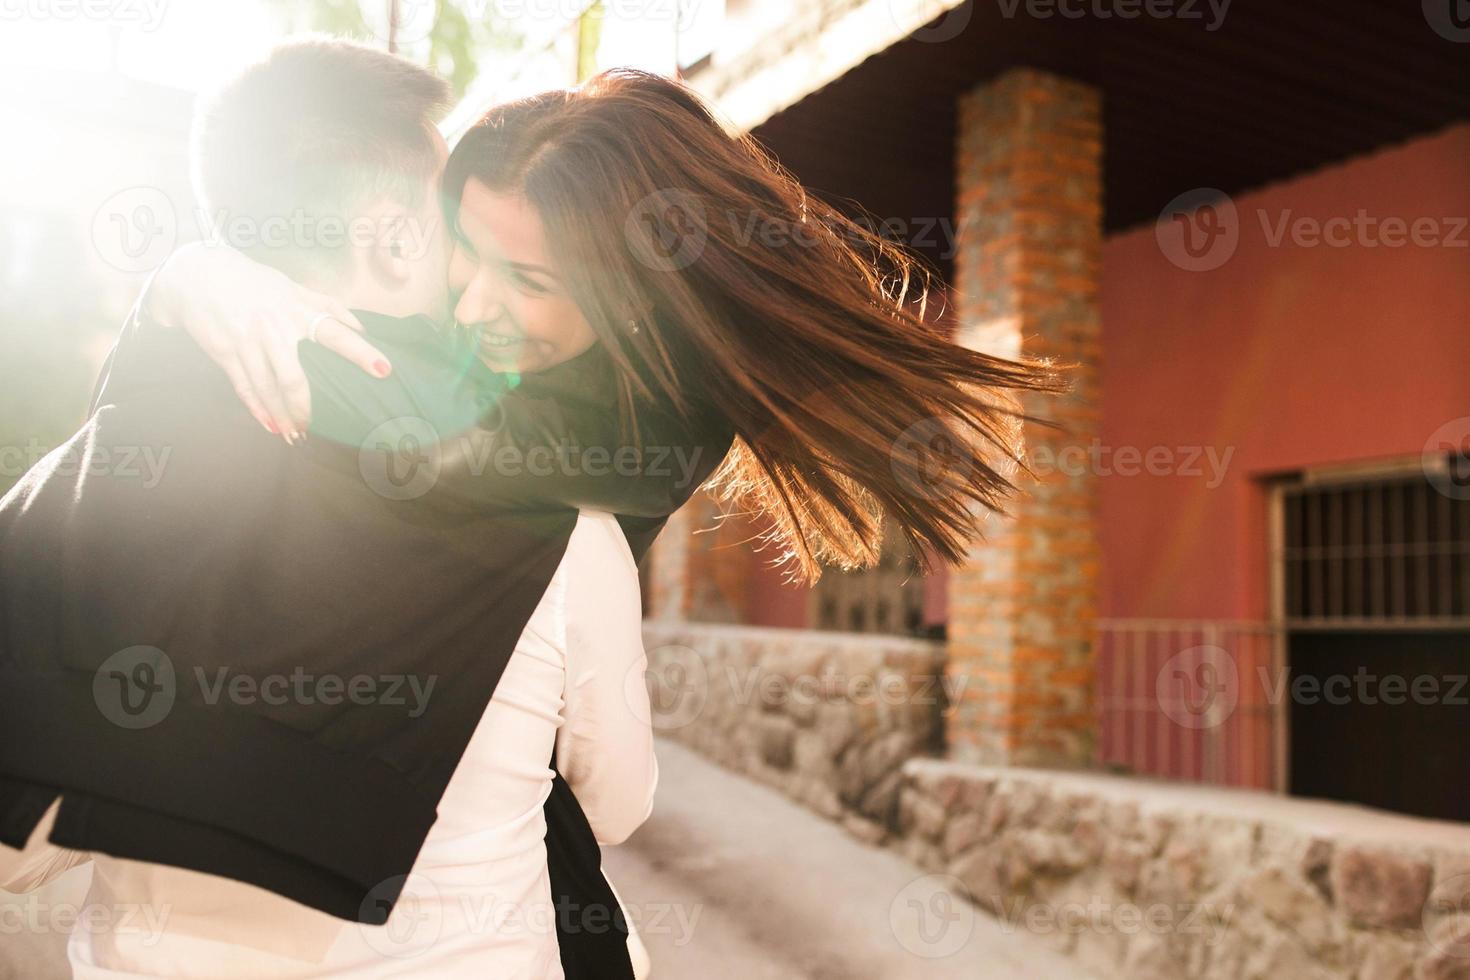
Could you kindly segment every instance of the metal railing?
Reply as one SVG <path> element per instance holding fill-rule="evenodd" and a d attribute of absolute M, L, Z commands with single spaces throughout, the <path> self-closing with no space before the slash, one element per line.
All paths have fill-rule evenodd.
<path fill-rule="evenodd" d="M 1106 619 L 1098 621 L 1096 637 L 1098 731 L 1097 760 L 1100 765 L 1127 772 L 1223 785 L 1280 790 L 1285 786 L 1285 702 L 1277 696 L 1285 658 L 1284 632 L 1268 623 L 1224 620 Z"/>

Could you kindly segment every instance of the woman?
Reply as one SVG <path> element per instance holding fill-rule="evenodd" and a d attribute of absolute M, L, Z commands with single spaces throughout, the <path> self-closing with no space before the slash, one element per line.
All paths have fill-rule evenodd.
<path fill-rule="evenodd" d="M 1009 361 L 956 346 L 925 319 L 917 267 L 905 253 L 810 197 L 748 138 L 729 136 L 691 92 L 673 81 L 632 70 L 602 74 L 578 90 L 549 93 L 494 108 L 458 142 L 447 163 L 445 195 L 456 247 L 450 276 L 456 321 L 473 334 L 482 360 L 498 372 L 533 374 L 595 353 L 614 384 L 622 445 L 642 447 L 639 422 L 668 415 L 722 419 L 738 438 L 710 485 L 727 499 L 765 519 L 766 535 L 795 579 L 812 581 L 825 563 L 857 568 L 877 561 L 885 523 L 904 535 L 916 555 L 958 561 L 982 519 L 1014 489 L 1006 474 L 1022 458 L 1014 393 L 1060 388 L 1049 365 Z M 319 339 L 371 372 L 381 355 L 357 336 L 314 331 L 324 317 L 347 318 L 339 306 L 260 268 L 237 271 L 238 256 L 205 253 L 186 274 L 159 277 L 153 302 L 171 311 L 228 370 L 246 347 L 255 362 L 273 356 L 276 375 L 288 383 L 301 369 L 290 355 L 299 339 Z M 539 682 L 498 688 L 496 702 L 594 677 L 596 686 L 641 679 L 640 671 L 601 670 L 595 641 L 578 667 L 568 650 L 546 658 Z M 285 399 L 258 378 L 241 396 L 277 431 L 294 433 L 302 419 L 264 418 Z M 474 780 L 465 807 L 451 807 L 470 831 L 478 804 L 490 815 L 496 795 Z M 589 770 L 587 757 L 567 775 L 579 794 L 610 774 Z M 944 453 L 947 465 L 917 473 L 916 451 Z M 544 746 L 527 734 L 526 764 L 544 772 Z M 516 651 L 522 670 L 534 668 L 535 629 Z M 561 720 L 532 708 L 543 736 Z M 588 550 L 586 563 L 611 566 L 615 559 Z M 234 322 L 221 324 L 210 310 L 236 310 Z M 605 745 L 595 769 L 620 748 Z M 645 758 L 629 735 L 630 759 Z M 591 593 L 561 601 L 592 604 Z M 238 328 L 249 323 L 277 324 L 264 330 Z M 749 234 L 774 225 L 782 235 Z"/>
<path fill-rule="evenodd" d="M 984 518 L 1016 490 L 1008 476 L 1021 463 L 1019 391 L 1061 391 L 1061 376 L 1047 363 L 1013 361 L 957 346 L 924 317 L 924 274 L 908 253 L 810 196 L 750 138 L 728 134 L 690 89 L 660 76 L 621 68 L 603 73 L 577 89 L 547 93 L 493 108 L 453 147 L 445 177 L 446 208 L 457 239 L 450 277 L 456 322 L 477 334 L 485 363 L 501 371 L 532 371 L 600 345 L 617 379 L 623 430 L 635 439 L 640 411 L 718 412 L 739 437 L 709 489 L 768 521 L 767 537 L 797 580 L 814 581 L 825 563 L 851 569 L 876 563 L 885 520 L 904 536 L 920 560 L 958 561 Z M 261 267 L 241 276 L 237 256 L 202 256 L 229 275 L 230 286 L 200 288 L 198 270 L 157 285 L 180 320 L 225 367 L 245 348 L 260 348 L 280 380 L 299 378 L 299 364 L 278 352 L 316 338 L 371 372 L 381 356 L 353 334 L 314 335 L 322 318 L 349 319 L 340 306 Z M 275 386 L 257 381 L 246 397 L 263 420 L 262 404 L 283 402 Z M 923 471 L 915 451 L 942 454 L 947 465 Z M 300 425 L 273 419 L 283 433 Z"/>

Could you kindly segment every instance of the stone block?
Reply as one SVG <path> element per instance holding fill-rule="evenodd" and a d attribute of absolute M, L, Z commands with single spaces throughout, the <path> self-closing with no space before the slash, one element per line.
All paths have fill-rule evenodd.
<path fill-rule="evenodd" d="M 786 718 L 768 718 L 761 718 L 758 729 L 760 755 L 764 763 L 777 769 L 784 770 L 792 767 L 794 760 L 794 746 L 796 731 L 794 723 Z"/>
<path fill-rule="evenodd" d="M 1418 926 L 1429 891 L 1431 867 L 1426 860 L 1383 848 L 1348 844 L 1338 848 L 1331 862 L 1330 875 L 1333 892 L 1339 905 L 1355 924 L 1370 927 L 1403 928 Z"/>

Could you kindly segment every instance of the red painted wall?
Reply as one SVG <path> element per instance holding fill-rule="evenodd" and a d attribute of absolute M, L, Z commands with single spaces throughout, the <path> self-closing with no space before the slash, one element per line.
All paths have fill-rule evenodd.
<path fill-rule="evenodd" d="M 1184 271 L 1168 259 L 1151 226 L 1113 237 L 1104 246 L 1102 293 L 1102 447 L 1207 447 L 1232 456 L 1218 487 L 1206 476 L 1106 474 L 1100 478 L 1103 616 L 1261 618 L 1267 614 L 1265 500 L 1260 477 L 1309 466 L 1417 455 L 1439 425 L 1470 414 L 1470 233 L 1470 124 L 1235 198 L 1240 239 L 1233 256 L 1212 271 Z M 1431 219 L 1440 244 L 1388 246 L 1380 229 L 1366 235 L 1349 228 L 1346 247 L 1269 240 L 1281 221 L 1357 219 L 1361 211 L 1369 219 Z"/>
<path fill-rule="evenodd" d="M 792 628 L 804 628 L 808 622 L 809 587 L 793 585 L 785 581 L 785 571 L 773 568 L 771 562 L 775 554 L 772 549 L 757 553 L 752 545 L 747 547 L 749 576 L 746 588 L 746 613 L 744 621 L 753 625 Z M 748 534 L 753 538 L 760 526 L 751 521 Z"/>
<path fill-rule="evenodd" d="M 1470 124 L 1234 198 L 1240 238 L 1232 257 L 1208 272 L 1181 269 L 1163 252 L 1152 225 L 1112 237 L 1104 245 L 1101 297 L 1103 348 L 1101 446 L 1112 456 L 1121 448 L 1170 450 L 1172 475 L 1122 475 L 1113 464 L 1101 475 L 1102 616 L 1263 619 L 1267 613 L 1265 499 L 1261 477 L 1309 466 L 1418 454 L 1440 424 L 1470 414 L 1470 249 L 1464 245 L 1390 246 L 1350 228 L 1346 247 L 1269 240 L 1281 223 L 1335 219 L 1432 219 L 1441 239 L 1457 233 L 1453 221 L 1470 216 Z M 750 554 L 745 621 L 759 625 L 805 627 L 807 590 L 783 584 L 764 556 Z M 944 619 L 944 579 L 937 575 L 929 584 L 928 615 Z M 1188 474 L 1189 454 L 1212 449 L 1225 469 L 1217 486 L 1207 457 L 1193 461 L 1201 474 Z M 1470 240 L 1470 228 L 1458 229 L 1459 242 Z"/>

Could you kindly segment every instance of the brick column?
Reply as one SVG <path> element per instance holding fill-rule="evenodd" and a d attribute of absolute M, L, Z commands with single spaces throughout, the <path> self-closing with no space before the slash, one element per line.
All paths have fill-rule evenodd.
<path fill-rule="evenodd" d="M 647 559 L 647 619 L 661 621 L 679 621 L 687 619 L 690 603 L 690 567 L 689 554 L 693 521 L 690 506 L 686 505 L 672 515 L 649 551 Z"/>
<path fill-rule="evenodd" d="M 965 565 L 949 580 L 949 673 L 959 692 L 949 723 L 950 754 L 953 758 L 996 764 L 1071 766 L 1090 762 L 1094 737 L 1092 644 L 1097 602 L 1097 482 L 1086 451 L 1098 431 L 1099 318 L 1098 287 L 1101 235 L 1101 102 L 1098 90 L 1042 72 L 1015 69 L 961 98 L 958 108 L 958 234 L 956 268 L 960 343 L 992 352 L 1049 356 L 1078 365 L 1071 395 L 1027 397 L 1023 409 L 1061 424 L 1061 431 L 1026 425 L 1027 450 L 1044 474 L 1004 521 L 992 517 Z"/>
<path fill-rule="evenodd" d="M 667 621 L 736 622 L 743 614 L 743 588 L 750 564 L 749 529 L 744 525 L 720 522 L 721 505 L 708 494 L 700 490 L 671 517 L 650 551 L 648 619 Z"/>

